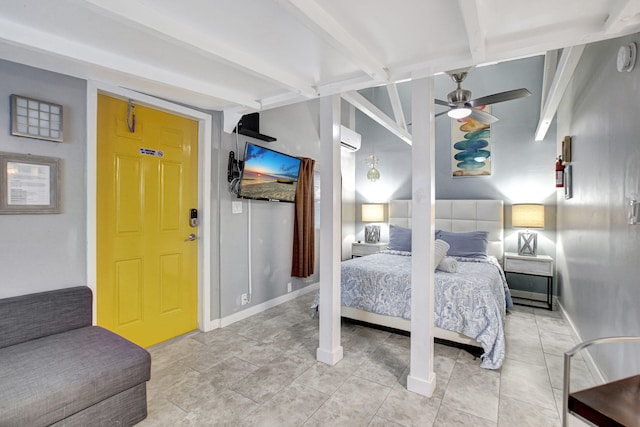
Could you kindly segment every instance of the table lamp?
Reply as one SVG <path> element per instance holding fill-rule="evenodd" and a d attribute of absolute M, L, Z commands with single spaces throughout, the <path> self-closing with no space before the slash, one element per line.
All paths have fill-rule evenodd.
<path fill-rule="evenodd" d="M 512 226 L 515 228 L 526 228 L 526 231 L 522 231 L 518 233 L 518 254 L 528 256 L 537 256 L 537 232 L 529 230 L 533 228 L 538 229 L 544 229 L 544 204 L 514 204 L 512 207 Z"/>
<path fill-rule="evenodd" d="M 362 222 L 384 222 L 384 204 L 362 204 Z M 365 227 L 365 243 L 378 243 L 380 239 L 380 225 L 374 224 L 367 224 Z"/>

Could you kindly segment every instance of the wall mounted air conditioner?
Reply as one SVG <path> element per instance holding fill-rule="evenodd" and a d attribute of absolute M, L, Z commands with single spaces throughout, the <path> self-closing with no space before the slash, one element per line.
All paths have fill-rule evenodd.
<path fill-rule="evenodd" d="M 341 145 L 351 151 L 356 151 L 360 149 L 361 145 L 361 135 L 347 127 L 341 125 Z"/>

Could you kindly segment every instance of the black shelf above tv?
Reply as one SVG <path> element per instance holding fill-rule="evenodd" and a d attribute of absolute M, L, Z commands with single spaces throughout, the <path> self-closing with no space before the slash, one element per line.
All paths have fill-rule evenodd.
<path fill-rule="evenodd" d="M 247 136 L 264 141 L 268 142 L 272 142 L 278 140 L 274 137 L 269 136 L 259 133 L 259 113 L 252 113 L 243 116 L 238 123 L 237 127 L 233 130 L 238 132 L 239 134 Z"/>

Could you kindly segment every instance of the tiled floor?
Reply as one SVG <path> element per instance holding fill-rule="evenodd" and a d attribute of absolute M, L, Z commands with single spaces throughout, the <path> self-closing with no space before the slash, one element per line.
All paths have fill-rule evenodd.
<path fill-rule="evenodd" d="M 505 328 L 507 336 L 507 358 L 500 371 L 479 369 L 479 361 L 463 350 L 436 344 L 435 353 L 436 391 L 430 399 L 405 390 L 409 359 L 409 337 L 347 323 L 342 326 L 343 359 L 334 368 L 316 361 L 315 354 L 318 343 L 318 321 L 309 317 L 309 307 L 314 294 L 309 294 L 222 329 L 183 337 L 152 349 L 152 376 L 148 386 L 148 417 L 139 426 L 469 426 L 560 426 L 563 352 L 572 347 L 575 341 L 568 325 L 559 313 L 517 306 L 508 314 Z M 595 384 L 583 360 L 577 355 L 572 364 L 573 388 Z M 571 426 L 584 426 L 579 420 L 572 418 Z"/>

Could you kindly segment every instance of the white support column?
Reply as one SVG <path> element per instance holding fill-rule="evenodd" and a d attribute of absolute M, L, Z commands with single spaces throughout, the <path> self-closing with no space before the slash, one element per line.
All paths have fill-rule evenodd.
<path fill-rule="evenodd" d="M 436 378 L 433 367 L 434 289 L 434 268 L 433 261 L 435 222 L 435 126 L 434 79 L 432 75 L 424 78 L 414 78 L 412 82 L 412 195 L 412 252 L 411 321 L 411 349 L 410 370 L 407 380 L 407 390 L 430 397 L 435 390 Z"/>
<path fill-rule="evenodd" d="M 340 294 L 341 209 L 340 150 L 340 95 L 334 95 L 320 98 L 320 150 L 321 204 L 320 259 L 319 339 L 319 345 L 316 356 L 318 361 L 334 365 L 343 358 L 343 349 L 341 345 Z"/>

